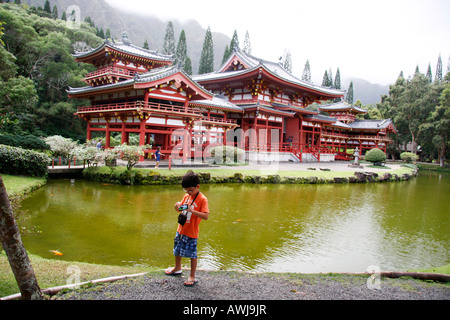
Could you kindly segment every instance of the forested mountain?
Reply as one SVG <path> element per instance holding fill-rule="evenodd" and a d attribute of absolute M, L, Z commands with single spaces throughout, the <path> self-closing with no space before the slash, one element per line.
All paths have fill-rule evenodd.
<path fill-rule="evenodd" d="M 95 70 L 93 66 L 75 62 L 72 55 L 74 51 L 73 44 L 77 42 L 84 42 L 87 46 L 96 47 L 104 41 L 96 35 L 96 30 L 85 23 L 81 24 L 80 28 L 68 28 L 65 21 L 57 19 L 48 18 L 46 12 L 23 7 L 12 3 L 0 4 L 0 35 L 1 39 L 0 52 L 0 133 L 5 134 L 44 136 L 58 134 L 80 140 L 85 138 L 85 123 L 73 115 L 78 105 L 82 105 L 85 101 L 69 100 L 66 90 L 69 86 L 76 87 L 86 86 L 83 80 L 86 73 Z"/>
<path fill-rule="evenodd" d="M 56 4 L 58 11 L 59 18 L 70 5 L 76 5 L 80 7 L 81 19 L 83 22 L 86 17 L 90 17 L 95 26 L 105 32 L 108 28 L 112 37 L 117 38 L 121 38 L 122 32 L 127 31 L 129 39 L 135 44 L 142 47 L 147 40 L 150 49 L 155 50 L 162 50 L 166 30 L 168 21 L 163 21 L 157 17 L 149 15 L 134 15 L 117 10 L 103 0 L 48 0 L 52 9 Z M 175 39 L 178 42 L 181 31 L 185 31 L 187 46 L 187 55 L 191 58 L 193 72 L 197 73 L 199 66 L 199 62 L 203 43 L 206 31 L 196 20 L 190 20 L 182 23 L 178 21 L 173 20 Z M 221 64 L 226 44 L 230 44 L 231 38 L 212 29 L 213 42 L 214 46 L 214 64 L 216 70 Z M 36 7 L 40 6 L 44 7 L 45 0 L 22 0 L 21 2 Z"/>
<path fill-rule="evenodd" d="M 369 82 L 363 79 L 357 78 L 346 78 L 348 79 L 343 79 L 342 84 L 342 89 L 347 90 L 351 82 L 353 82 L 354 98 L 354 102 L 360 100 L 363 105 L 373 105 L 381 101 L 381 96 L 387 94 L 389 91 L 389 85 L 385 85 L 375 84 Z"/>

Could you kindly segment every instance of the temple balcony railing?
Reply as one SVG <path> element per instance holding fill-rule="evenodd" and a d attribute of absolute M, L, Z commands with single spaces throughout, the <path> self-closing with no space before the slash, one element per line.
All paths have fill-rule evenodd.
<path fill-rule="evenodd" d="M 201 110 L 195 108 L 176 105 L 139 101 L 134 101 L 128 102 L 103 104 L 97 105 L 78 107 L 77 114 L 81 115 L 84 114 L 88 114 L 93 115 L 98 114 L 102 116 L 106 114 L 133 113 L 137 113 L 146 112 L 152 114 L 181 116 L 190 118 L 195 121 L 199 121 L 205 125 L 209 125 L 226 126 L 230 127 L 237 126 L 237 121 L 234 119 L 226 119 L 215 117 L 209 117 L 202 114 Z"/>
<path fill-rule="evenodd" d="M 322 132 L 322 137 L 335 138 L 349 140 L 366 140 L 381 141 L 385 141 L 392 142 L 392 139 L 384 135 L 350 135 L 341 133 L 329 132 Z"/>
<path fill-rule="evenodd" d="M 110 113 L 127 112 L 147 112 L 159 114 L 164 114 L 181 115 L 198 118 L 202 118 L 202 114 L 200 110 L 195 108 L 187 108 L 183 106 L 159 103 L 147 102 L 141 101 L 137 101 L 125 102 L 104 104 L 88 106 L 78 107 L 77 113 L 80 114 Z"/>
<path fill-rule="evenodd" d="M 136 74 L 136 71 L 134 71 L 122 68 L 119 68 L 111 66 L 106 66 L 108 67 L 101 68 L 95 71 L 89 73 L 85 75 L 85 80 L 89 80 L 89 79 L 98 77 L 103 76 L 115 75 L 119 76 L 123 76 L 131 78 Z"/>

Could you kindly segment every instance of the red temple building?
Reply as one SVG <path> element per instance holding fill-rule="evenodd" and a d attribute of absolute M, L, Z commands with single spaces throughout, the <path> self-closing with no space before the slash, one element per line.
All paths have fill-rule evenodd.
<path fill-rule="evenodd" d="M 173 65 L 173 57 L 132 45 L 124 32 L 122 40 L 106 41 L 92 51 L 74 54 L 76 61 L 94 65 L 98 69 L 86 75 L 85 80 L 88 86 L 80 88 L 69 88 L 69 97 L 90 100 L 90 105 L 78 108 L 77 115 L 87 121 L 87 139 L 91 140 L 93 132 L 102 132 L 106 148 L 110 148 L 110 135 L 114 132 L 121 132 L 121 143 L 128 142 L 130 134 L 139 134 L 139 145 L 153 143 L 153 148 L 160 146 L 163 154 L 179 156 L 186 160 L 193 157 L 198 158 L 212 146 L 226 144 L 234 145 L 245 150 L 249 159 L 265 158 L 270 160 L 274 154 L 280 161 L 331 161 L 339 159 L 349 159 L 345 151 L 357 147 L 361 150 L 377 147 L 384 150 L 390 142 L 387 133 L 396 131 L 390 120 L 356 120 L 356 114 L 366 113 L 366 110 L 340 102 L 321 106 L 317 112 L 305 109 L 310 104 L 343 98 L 344 92 L 319 86 L 300 80 L 284 69 L 280 64 L 259 59 L 236 50 L 217 72 L 190 77 Z"/>

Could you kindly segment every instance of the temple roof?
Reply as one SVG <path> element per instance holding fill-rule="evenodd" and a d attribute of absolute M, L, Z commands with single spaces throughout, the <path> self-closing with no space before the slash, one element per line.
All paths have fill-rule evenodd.
<path fill-rule="evenodd" d="M 172 63 L 174 59 L 174 55 L 166 55 L 158 53 L 158 51 L 154 51 L 145 49 L 132 44 L 128 37 L 125 31 L 121 40 L 105 40 L 103 44 L 102 44 L 96 48 L 86 52 L 75 52 L 74 56 L 77 61 L 83 61 L 89 60 L 94 57 L 102 55 L 104 51 L 108 52 L 112 51 L 113 52 L 120 53 L 124 55 L 138 57 L 146 60 L 157 61 Z"/>
<path fill-rule="evenodd" d="M 278 63 L 269 61 L 254 57 L 243 52 L 238 49 L 230 57 L 217 72 L 193 76 L 194 80 L 199 82 L 232 78 L 254 72 L 260 68 L 262 68 L 267 71 L 267 73 L 278 79 L 289 83 L 290 84 L 314 91 L 320 94 L 339 96 L 343 96 L 344 92 L 340 90 L 314 85 L 315 84 L 299 79 L 285 69 Z M 231 71 L 228 69 L 234 65 L 232 64 L 239 65 L 241 69 Z"/>
<path fill-rule="evenodd" d="M 336 103 L 325 105 L 320 106 L 317 108 L 321 111 L 329 112 L 342 111 L 346 111 L 350 110 L 356 113 L 367 113 L 367 110 L 347 103 L 342 101 Z"/>
<path fill-rule="evenodd" d="M 99 93 L 103 91 L 108 91 L 112 89 L 129 88 L 147 88 L 146 84 L 150 83 L 152 86 L 160 82 L 164 82 L 168 79 L 175 79 L 188 83 L 190 89 L 196 92 L 200 96 L 211 98 L 213 94 L 197 83 L 191 80 L 189 76 L 175 66 L 171 66 L 169 67 L 164 67 L 152 69 L 150 71 L 140 74 L 136 74 L 132 79 L 116 82 L 118 83 L 104 85 L 95 87 L 87 86 L 79 88 L 73 88 L 69 87 L 68 94 L 73 96 L 94 93 Z"/>
<path fill-rule="evenodd" d="M 358 119 L 353 122 L 347 124 L 353 129 L 364 130 L 376 130 L 385 129 L 390 126 L 396 131 L 396 129 L 391 119 L 373 120 L 374 119 L 365 120 L 367 119 L 361 120 Z"/>
<path fill-rule="evenodd" d="M 216 107 L 217 109 L 228 110 L 243 113 L 244 111 L 243 109 L 236 105 L 228 101 L 226 97 L 218 95 L 215 95 L 212 100 L 197 100 L 189 101 L 189 105 L 203 106 L 208 107 Z"/>

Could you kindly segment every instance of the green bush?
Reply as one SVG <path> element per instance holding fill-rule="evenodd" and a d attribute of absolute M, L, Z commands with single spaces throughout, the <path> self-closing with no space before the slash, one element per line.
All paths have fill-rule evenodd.
<path fill-rule="evenodd" d="M 400 154 L 400 158 L 404 161 L 408 163 L 410 163 L 414 161 L 418 160 L 419 157 L 416 154 L 408 152 L 404 152 Z"/>
<path fill-rule="evenodd" d="M 214 162 L 219 164 L 224 163 L 228 164 L 237 162 L 241 162 L 244 161 L 245 155 L 245 151 L 239 148 L 231 146 L 223 145 L 224 146 L 220 146 L 212 147 L 210 150 L 211 157 L 213 158 Z"/>
<path fill-rule="evenodd" d="M 46 150 L 50 150 L 50 146 L 45 143 L 45 141 L 36 136 L 32 135 L 23 135 L 9 134 L 5 135 L 1 134 L 0 137 L 0 144 L 23 148 L 23 149 L 42 150 L 40 151 Z"/>
<path fill-rule="evenodd" d="M 50 162 L 50 158 L 45 154 L 30 150 L 3 145 L 0 145 L 0 173 L 16 175 L 41 176 L 45 176 L 47 173 L 47 167 Z"/>
<path fill-rule="evenodd" d="M 365 160 L 369 162 L 374 162 L 372 163 L 377 164 L 386 161 L 386 154 L 381 150 L 377 148 L 375 148 L 366 152 L 365 156 Z"/>

